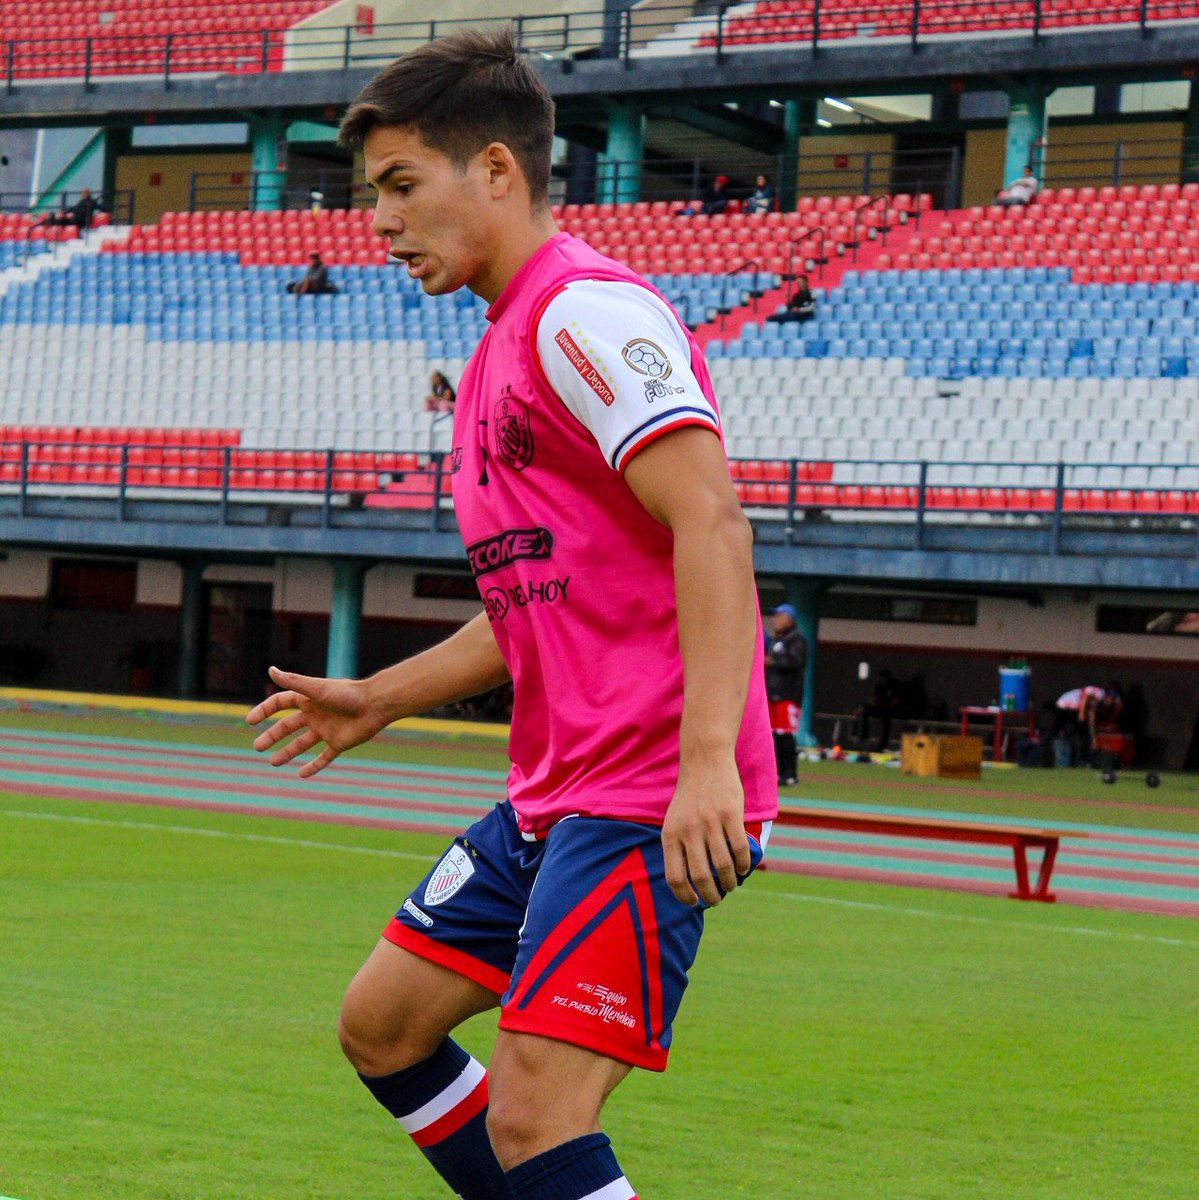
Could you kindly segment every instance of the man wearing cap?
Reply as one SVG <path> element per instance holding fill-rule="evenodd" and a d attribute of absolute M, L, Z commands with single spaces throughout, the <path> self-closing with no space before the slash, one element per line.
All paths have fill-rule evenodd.
<path fill-rule="evenodd" d="M 792 604 L 784 603 L 773 610 L 773 638 L 769 641 L 764 661 L 766 684 L 778 776 L 780 786 L 791 786 L 797 784 L 797 757 L 796 738 L 804 696 L 804 683 L 808 649 L 807 641 L 796 626 L 797 612 Z"/>

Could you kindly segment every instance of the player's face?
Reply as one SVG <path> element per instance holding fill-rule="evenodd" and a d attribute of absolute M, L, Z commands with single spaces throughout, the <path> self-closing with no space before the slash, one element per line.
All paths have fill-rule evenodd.
<path fill-rule="evenodd" d="M 417 133 L 407 127 L 377 126 L 367 135 L 364 146 L 366 179 L 378 192 L 372 228 L 387 241 L 392 257 L 406 265 L 410 277 L 418 280 L 426 294 L 444 294 L 468 285 L 485 270 L 494 241 L 488 226 L 491 209 L 484 155 L 475 156 L 462 169 L 444 155 L 427 145 Z"/>

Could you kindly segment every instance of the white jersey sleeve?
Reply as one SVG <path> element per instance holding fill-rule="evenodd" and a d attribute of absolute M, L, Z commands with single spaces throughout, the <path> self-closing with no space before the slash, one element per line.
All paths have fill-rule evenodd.
<path fill-rule="evenodd" d="M 690 365 L 690 346 L 676 316 L 658 296 L 636 284 L 606 280 L 572 281 L 546 306 L 535 334 L 537 352 L 546 378 L 572 414 L 590 431 L 613 469 L 621 471 L 638 451 L 662 434 L 685 425 L 702 425 L 720 434 L 719 416 L 699 385 Z"/>

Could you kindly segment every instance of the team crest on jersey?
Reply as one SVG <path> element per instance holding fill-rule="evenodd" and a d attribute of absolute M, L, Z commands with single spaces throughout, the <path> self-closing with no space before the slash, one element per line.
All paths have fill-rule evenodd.
<path fill-rule="evenodd" d="M 492 419 L 497 457 L 506 465 L 516 471 L 522 471 L 531 463 L 534 453 L 534 445 L 528 409 L 522 401 L 511 395 L 506 395 L 499 400 L 493 410 Z"/>
<path fill-rule="evenodd" d="M 432 907 L 443 903 L 455 895 L 474 873 L 475 868 L 467 851 L 459 846 L 453 846 L 445 855 L 434 871 L 425 888 L 424 902 L 426 906 Z"/>

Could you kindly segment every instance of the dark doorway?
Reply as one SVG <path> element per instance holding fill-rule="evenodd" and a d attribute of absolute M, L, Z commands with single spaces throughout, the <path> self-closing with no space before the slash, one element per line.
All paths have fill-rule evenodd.
<path fill-rule="evenodd" d="M 892 168 L 891 190 L 893 194 L 925 192 L 931 195 L 933 208 L 942 209 L 959 207 L 961 191 L 961 165 L 964 159 L 965 134 L 961 133 L 940 134 L 934 133 L 897 134 L 895 155 Z"/>
<path fill-rule="evenodd" d="M 205 585 L 204 605 L 205 621 L 204 694 L 209 697 L 245 700 L 262 698 L 271 645 L 272 589 L 270 584 L 209 583 Z"/>

